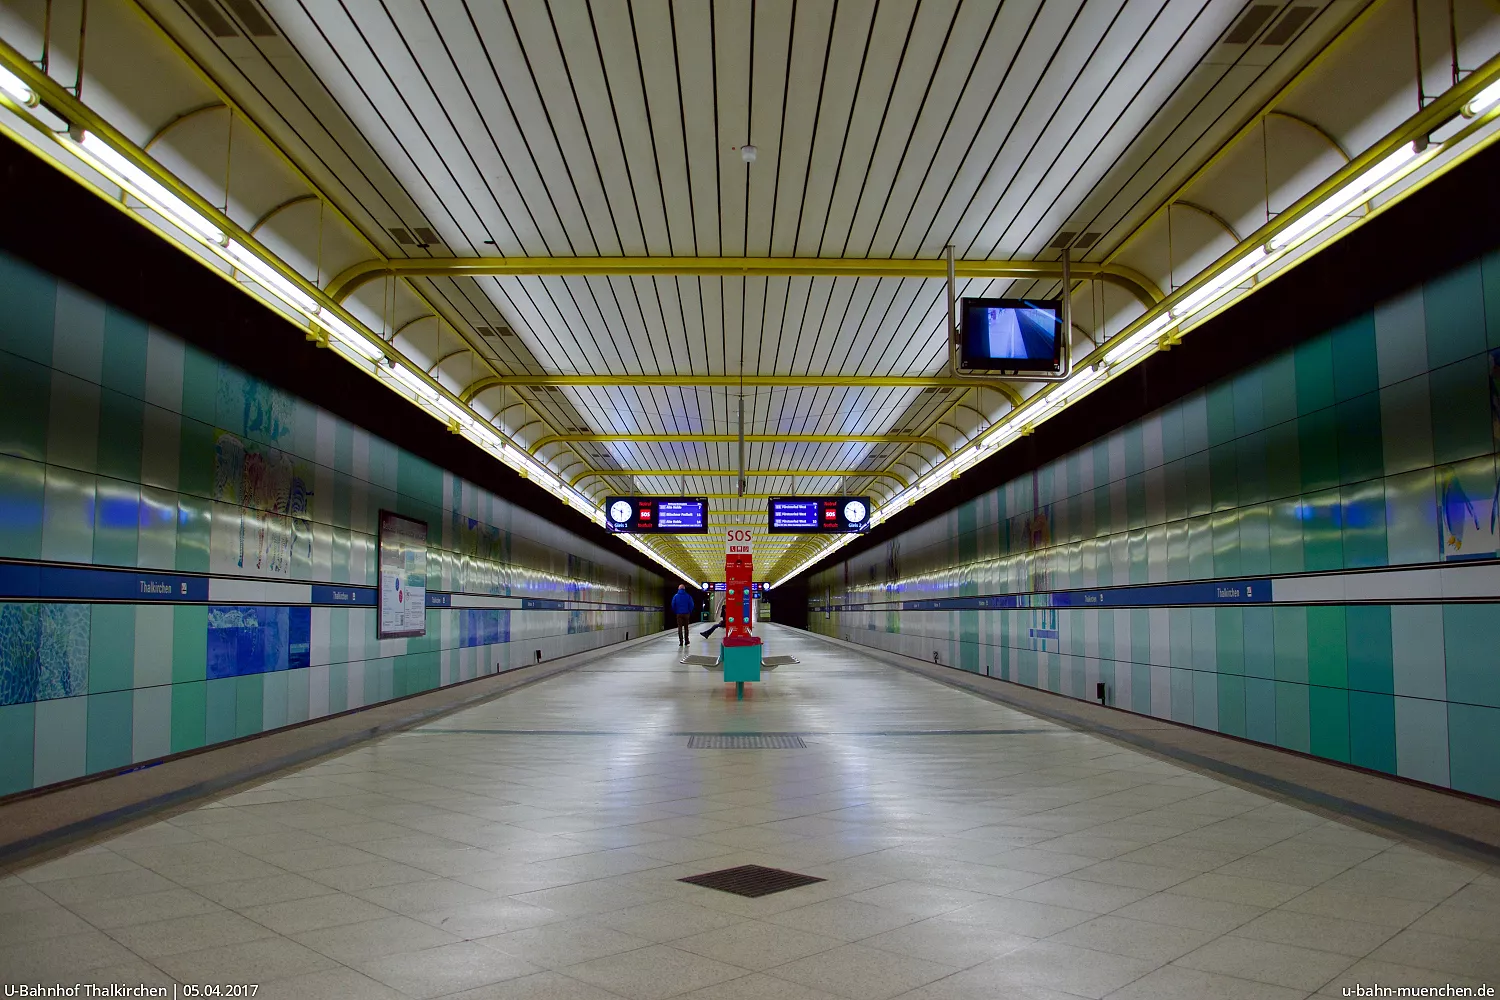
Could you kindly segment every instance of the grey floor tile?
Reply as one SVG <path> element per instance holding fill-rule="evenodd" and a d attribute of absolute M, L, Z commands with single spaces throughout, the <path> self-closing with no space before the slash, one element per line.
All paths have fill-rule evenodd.
<path fill-rule="evenodd" d="M 729 926 L 674 940 L 672 947 L 730 964 L 756 970 L 767 970 L 810 955 L 840 947 L 846 942 L 842 939 L 818 934 L 807 930 L 760 921 L 750 920 Z"/>
<path fill-rule="evenodd" d="M 661 1000 L 744 976 L 750 971 L 743 967 L 730 965 L 664 945 L 658 945 L 593 960 L 559 970 L 568 976 L 620 995 L 628 1000 Z"/>
<path fill-rule="evenodd" d="M 1184 967 L 1306 991 L 1315 991 L 1355 962 L 1352 957 L 1295 946 L 1226 935 L 1176 960 L 1176 964 Z"/>
<path fill-rule="evenodd" d="M 1168 962 L 1192 951 L 1219 936 L 1212 931 L 1176 927 L 1169 925 L 1111 915 L 1104 915 L 1053 935 L 1048 941 L 1159 963 Z"/>
<path fill-rule="evenodd" d="M 999 979 L 1019 982 L 1085 997 L 1100 998 L 1136 980 L 1159 967 L 1162 963 L 1074 947 L 1048 940 L 1038 942 L 1005 954 L 977 968 L 993 971 Z"/>
<path fill-rule="evenodd" d="M 349 964 L 366 975 L 413 998 L 429 998 L 471 989 L 540 972 L 539 968 L 518 958 L 472 942 L 461 942 L 426 949 L 355 960 Z"/>
<path fill-rule="evenodd" d="M 957 972 L 955 967 L 855 944 L 850 944 L 789 963 L 773 970 L 774 976 L 853 1000 L 886 1000 Z"/>
<path fill-rule="evenodd" d="M 651 942 L 585 919 L 572 919 L 509 932 L 479 939 L 479 943 L 523 959 L 540 967 L 554 970 L 599 958 L 648 946 Z"/>

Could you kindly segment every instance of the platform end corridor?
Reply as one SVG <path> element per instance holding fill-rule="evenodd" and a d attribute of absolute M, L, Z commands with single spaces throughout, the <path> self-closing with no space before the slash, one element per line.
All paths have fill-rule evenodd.
<path fill-rule="evenodd" d="M 1282 998 L 1343 995 L 1345 986 L 1500 984 L 1500 881 L 1494 868 L 1364 829 L 962 692 L 789 629 L 765 627 L 769 649 L 799 656 L 739 701 L 711 670 L 679 664 L 673 634 L 273 780 L 0 876 L 0 965 L 5 983 L 258 983 L 260 997 L 459 997 L 475 1000 L 880 1000 Z M 679 881 L 683 877 L 753 863 L 826 880 L 753 900 Z M 796 734 L 805 749 L 690 749 L 692 735 Z"/>

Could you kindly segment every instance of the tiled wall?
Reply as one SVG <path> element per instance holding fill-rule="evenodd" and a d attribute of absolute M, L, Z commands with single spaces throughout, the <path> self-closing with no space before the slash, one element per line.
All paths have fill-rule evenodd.
<path fill-rule="evenodd" d="M 1496 448 L 1500 432 L 1500 253 L 1380 304 L 1343 326 L 1176 403 L 816 576 L 810 585 L 810 626 L 823 633 L 1090 700 L 1100 682 L 1118 707 L 1500 799 L 1500 582 Z"/>
<path fill-rule="evenodd" d="M 533 662 L 537 648 L 548 659 L 661 628 L 661 579 L 293 396 L 275 389 L 17 260 L 0 255 L 0 582 L 10 596 L 38 567 L 87 594 L 100 577 L 134 584 L 130 575 L 99 573 L 98 566 L 171 572 L 206 598 L 189 604 L 153 594 L 148 604 L 0 599 L 0 795 L 193 749 Z M 453 593 L 452 602 L 514 606 L 429 609 L 426 638 L 377 641 L 374 608 L 335 606 L 355 591 L 309 585 L 375 585 L 375 525 L 381 508 L 429 522 L 429 590 Z"/>

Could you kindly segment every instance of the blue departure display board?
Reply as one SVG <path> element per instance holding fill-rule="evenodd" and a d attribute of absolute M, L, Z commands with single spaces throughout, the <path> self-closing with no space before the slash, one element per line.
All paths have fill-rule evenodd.
<path fill-rule="evenodd" d="M 833 497 L 773 497 L 768 500 L 768 533 L 814 534 L 863 532 L 868 530 L 873 509 L 868 497 L 837 496 Z"/>
<path fill-rule="evenodd" d="M 604 504 L 605 526 L 609 531 L 619 533 L 663 533 L 706 534 L 708 529 L 708 500 L 701 497 L 606 497 Z"/>

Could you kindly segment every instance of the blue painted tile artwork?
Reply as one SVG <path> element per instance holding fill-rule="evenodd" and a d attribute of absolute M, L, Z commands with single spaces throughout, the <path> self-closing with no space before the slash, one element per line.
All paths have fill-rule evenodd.
<path fill-rule="evenodd" d="M 0 603 L 0 706 L 87 694 L 90 629 L 89 606 L 80 604 Z"/>
<path fill-rule="evenodd" d="M 212 679 L 308 667 L 310 660 L 311 608 L 303 607 L 222 606 L 210 608 L 208 613 L 207 676 Z"/>
<path fill-rule="evenodd" d="M 466 609 L 461 612 L 460 623 L 460 645 L 465 648 L 506 642 L 510 641 L 510 610 L 480 610 Z"/>

